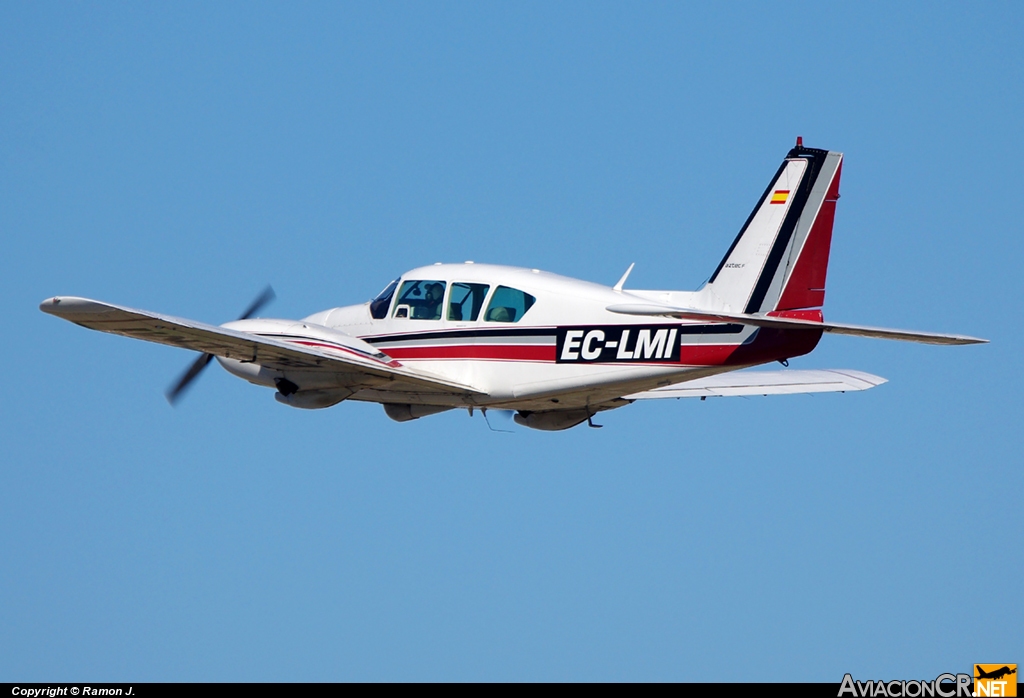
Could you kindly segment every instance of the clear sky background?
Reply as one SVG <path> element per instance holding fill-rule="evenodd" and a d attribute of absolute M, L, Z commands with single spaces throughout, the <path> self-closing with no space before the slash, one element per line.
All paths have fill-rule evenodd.
<path fill-rule="evenodd" d="M 378 679 L 811 680 L 927 678 L 982 662 L 1024 662 L 1022 572 L 1022 204 L 1024 144 L 1024 7 L 1019 3 L 600 4 L 596 3 L 4 3 L 0 4 L 0 297 L 4 317 L 0 425 L 0 680 L 323 680 Z M 88 331 L 38 312 L 38 303 L 53 294 L 80 295 L 217 323 L 234 319 L 267 282 L 279 293 L 264 315 L 289 318 L 368 299 L 403 270 L 437 261 L 515 263 L 612 285 L 633 261 L 632 287 L 695 289 L 708 277 L 797 135 L 808 145 L 846 152 L 824 313 L 836 321 L 972 334 L 993 340 L 986 346 L 940 347 L 829 336 L 794 368 L 856 368 L 891 380 L 862 394 L 646 402 L 601 415 L 602 430 L 496 433 L 461 410 L 399 425 L 372 404 L 346 403 L 317 413 L 292 409 L 214 366 L 173 410 L 161 394 L 194 357 L 188 352 Z"/>

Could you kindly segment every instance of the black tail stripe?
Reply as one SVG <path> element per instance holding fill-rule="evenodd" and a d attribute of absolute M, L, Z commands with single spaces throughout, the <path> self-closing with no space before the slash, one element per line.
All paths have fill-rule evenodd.
<path fill-rule="evenodd" d="M 809 148 L 795 148 L 787 155 L 787 160 L 796 157 L 803 157 L 809 160 L 807 173 L 802 179 L 786 217 L 766 260 L 765 265 L 758 279 L 744 313 L 751 314 L 759 312 L 766 295 L 805 208 L 808 199 L 829 151 Z"/>
<path fill-rule="evenodd" d="M 760 209 L 764 202 L 772 191 L 776 182 L 783 172 L 787 164 L 788 156 L 780 166 L 776 173 L 772 178 L 764 192 L 751 212 L 734 240 L 707 283 L 713 283 L 740 240 L 746 232 L 753 218 Z"/>

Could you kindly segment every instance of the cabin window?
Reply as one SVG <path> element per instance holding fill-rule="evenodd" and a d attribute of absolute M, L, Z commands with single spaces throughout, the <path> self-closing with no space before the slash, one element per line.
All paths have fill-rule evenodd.
<path fill-rule="evenodd" d="M 536 301 L 535 297 L 522 291 L 504 286 L 498 286 L 491 299 L 485 314 L 485 320 L 493 322 L 518 322 Z"/>
<path fill-rule="evenodd" d="M 446 282 L 435 280 L 410 280 L 403 283 L 396 302 L 393 317 L 426 320 L 440 320 L 441 318 Z"/>
<path fill-rule="evenodd" d="M 450 321 L 477 321 L 490 286 L 483 284 L 459 283 L 453 283 L 449 298 L 447 318 Z"/>
<path fill-rule="evenodd" d="M 370 310 L 371 316 L 375 319 L 382 319 L 386 317 L 394 293 L 398 285 L 399 279 L 395 279 L 386 286 L 370 303 Z"/>

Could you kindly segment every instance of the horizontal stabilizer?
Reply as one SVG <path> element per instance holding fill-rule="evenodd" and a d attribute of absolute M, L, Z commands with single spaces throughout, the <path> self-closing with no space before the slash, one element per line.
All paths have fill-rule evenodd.
<path fill-rule="evenodd" d="M 666 317 L 707 322 L 738 323 L 761 327 L 780 329 L 818 329 L 829 333 L 943 345 L 959 345 L 987 343 L 988 340 L 968 336 L 943 334 L 852 325 L 792 318 L 710 311 L 675 307 L 657 304 L 620 304 L 607 307 L 608 311 L 621 314 L 652 317 Z"/>
<path fill-rule="evenodd" d="M 629 400 L 721 396 L 744 396 L 856 391 L 866 390 L 888 382 L 884 378 L 863 372 L 851 370 L 822 369 L 818 370 L 749 371 L 725 373 L 626 396 Z"/>

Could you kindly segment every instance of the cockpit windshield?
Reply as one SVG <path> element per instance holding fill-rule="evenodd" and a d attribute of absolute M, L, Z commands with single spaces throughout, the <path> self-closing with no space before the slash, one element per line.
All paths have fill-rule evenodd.
<path fill-rule="evenodd" d="M 395 279 L 368 304 L 373 319 L 385 319 L 390 309 L 391 318 L 402 319 L 439 321 L 443 318 L 450 322 L 476 322 L 482 320 L 486 322 L 518 323 L 537 301 L 535 297 L 521 290 L 505 286 L 494 287 L 483 283 L 455 282 L 448 283 L 444 280 L 407 280 Z"/>
<path fill-rule="evenodd" d="M 371 316 L 375 319 L 382 319 L 386 317 L 393 296 L 398 284 L 399 279 L 395 279 L 388 284 L 370 303 L 370 310 Z"/>
<path fill-rule="evenodd" d="M 403 283 L 396 302 L 393 317 L 424 320 L 440 320 L 442 313 L 442 303 L 445 294 L 446 282 L 438 280 L 408 280 Z"/>

